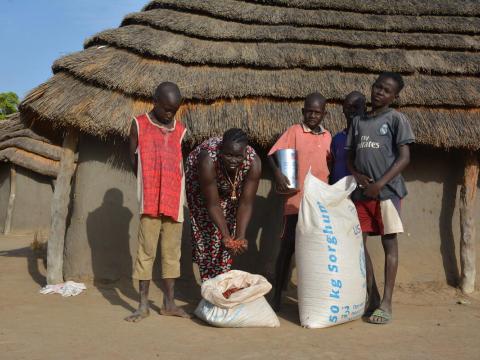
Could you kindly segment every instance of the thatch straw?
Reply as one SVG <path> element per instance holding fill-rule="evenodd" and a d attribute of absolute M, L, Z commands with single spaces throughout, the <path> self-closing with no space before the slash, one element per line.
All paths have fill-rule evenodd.
<path fill-rule="evenodd" d="M 120 93 L 97 87 L 88 85 L 76 80 L 70 76 L 62 73 L 56 75 L 46 82 L 38 87 L 28 94 L 20 106 L 21 111 L 27 116 L 50 121 L 54 127 L 74 126 L 87 133 L 103 137 L 113 133 L 127 134 L 132 114 L 140 114 L 150 109 L 152 103 L 124 96 Z"/>
<path fill-rule="evenodd" d="M 331 29 L 282 25 L 274 26 L 238 23 L 205 16 L 166 9 L 155 9 L 145 12 L 134 13 L 125 17 L 122 26 L 137 24 L 149 25 L 158 29 L 200 38 L 214 40 L 265 42 L 301 42 L 319 44 L 369 48 L 384 48 L 427 49 L 480 50 L 480 37 L 476 36 L 452 34 L 412 33 L 389 32 L 387 37 L 385 32 Z"/>
<path fill-rule="evenodd" d="M 6 117 L 8 118 L 5 119 L 0 121 L 0 138 L 3 136 L 7 135 L 9 133 L 20 130 L 24 128 L 24 126 L 20 119 L 20 113 L 17 112 Z"/>
<path fill-rule="evenodd" d="M 53 177 L 57 177 L 59 169 L 59 162 L 49 159 L 43 157 L 17 148 L 8 148 L 6 149 L 0 150 L 0 161 L 8 161 L 12 163 L 40 174 Z"/>
<path fill-rule="evenodd" d="M 372 81 L 380 71 L 390 70 L 404 73 L 407 86 L 401 95 L 402 109 L 410 118 L 419 142 L 435 146 L 480 149 L 480 36 L 479 2 L 455 0 L 437 4 L 419 0 L 349 2 L 345 0 L 221 0 L 157 0 L 151 2 L 142 13 L 129 15 L 119 29 L 102 32 L 86 41 L 86 51 L 64 57 L 54 64 L 55 76 L 31 92 L 19 108 L 25 121 L 36 119 L 35 127 L 44 130 L 46 126 L 62 129 L 73 127 L 100 138 L 127 137 L 132 117 L 151 110 L 151 93 L 159 82 L 169 80 L 179 84 L 186 99 L 178 115 L 190 129 L 189 140 L 196 143 L 208 136 L 221 134 L 228 127 L 241 127 L 248 130 L 252 140 L 267 148 L 285 128 L 301 118 L 302 97 L 314 90 L 322 91 L 330 100 L 330 115 L 325 124 L 334 132 L 343 127 L 344 122 L 339 105 L 343 96 L 354 89 L 368 94 Z"/>
<path fill-rule="evenodd" d="M 162 81 L 168 80 L 177 83 L 187 99 L 209 101 L 224 98 L 269 97 L 285 99 L 299 99 L 314 91 L 320 91 L 331 100 L 341 101 L 346 94 L 355 89 L 368 94 L 376 75 L 350 72 L 330 71 L 307 71 L 299 69 L 283 70 L 256 70 L 252 69 L 199 66 L 185 66 L 142 57 L 132 53 L 110 47 L 94 48 L 67 56 L 56 61 L 53 67 L 55 72 L 67 72 L 75 77 L 104 88 L 119 91 L 134 97 L 150 99 L 156 86 Z M 405 105 L 480 107 L 480 79 L 476 77 L 452 77 L 415 75 L 405 77 L 407 86 L 401 97 L 400 104 Z"/>
<path fill-rule="evenodd" d="M 31 127 L 31 122 L 27 125 L 23 120 L 19 112 L 18 112 L 7 117 L 8 118 L 0 122 L 0 144 L 8 140 L 18 138 L 27 138 L 32 139 L 46 144 L 50 144 L 53 142 L 51 140 L 45 137 L 40 135 L 34 131 Z"/>
<path fill-rule="evenodd" d="M 127 136 L 132 117 L 149 110 L 152 103 L 125 96 L 120 93 L 98 88 L 76 80 L 70 76 L 61 73 L 56 75 L 27 98 L 22 106 L 22 111 L 33 114 L 41 119 L 56 120 L 58 126 L 73 126 L 92 135 L 106 137 L 113 135 Z M 288 126 L 301 118 L 302 101 L 277 101 L 270 99 L 244 99 L 231 101 L 221 100 L 207 104 L 203 104 L 187 102 L 181 109 L 179 115 L 189 128 L 190 141 L 197 142 L 208 136 L 221 134 L 228 127 L 241 127 L 248 131 L 254 142 L 267 146 Z M 411 118 L 412 125 L 417 134 L 420 143 L 427 143 L 435 146 L 479 149 L 480 129 L 478 125 L 479 110 L 447 109 L 437 109 L 422 107 L 407 107 L 402 110 Z M 331 115 L 326 123 L 329 128 L 336 131 L 343 127 L 344 122 L 338 105 L 331 105 Z"/>
<path fill-rule="evenodd" d="M 249 43 L 217 41 L 210 41 L 192 38 L 138 25 L 131 25 L 114 30 L 107 30 L 92 37 L 86 43 L 87 47 L 103 44 L 109 44 L 118 47 L 128 49 L 139 54 L 184 64 L 209 64 L 221 66 L 235 66 L 264 67 L 276 69 L 292 68 L 299 67 L 309 69 L 327 69 L 331 68 L 350 69 L 355 69 L 359 71 L 379 72 L 385 69 L 405 73 L 421 72 L 445 74 L 465 74 L 474 75 L 480 73 L 480 53 L 470 53 L 439 51 L 427 51 L 413 50 L 408 52 L 394 49 L 380 49 L 376 50 L 354 49 L 327 46 L 290 43 Z"/>
<path fill-rule="evenodd" d="M 380 15 L 351 12 L 345 12 L 330 10 L 308 10 L 260 5 L 231 0 L 204 0 L 200 1 L 194 0 L 155 0 L 145 7 L 145 10 L 160 8 L 179 9 L 191 12 L 200 13 L 223 19 L 247 23 L 278 25 L 313 26 L 347 29 L 409 32 L 467 33 L 476 34 L 480 33 L 480 18 L 471 16 L 467 17 L 447 16 L 410 16 Z"/>
<path fill-rule="evenodd" d="M 59 161 L 63 152 L 62 147 L 53 145 L 48 143 L 27 137 L 23 136 L 8 139 L 0 142 L 0 151 L 9 148 L 15 148 L 23 150 L 52 160 Z"/>
<path fill-rule="evenodd" d="M 350 0 L 243 0 L 249 2 L 270 5 L 292 7 L 304 9 L 329 9 L 376 14 L 409 15 L 435 15 L 458 16 L 480 16 L 480 3 L 476 0 L 453 0 L 443 1 L 421 0 L 364 0 L 355 2 Z"/>

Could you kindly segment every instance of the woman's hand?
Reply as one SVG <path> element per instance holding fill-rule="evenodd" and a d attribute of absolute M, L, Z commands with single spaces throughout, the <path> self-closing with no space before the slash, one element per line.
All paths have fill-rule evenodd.
<path fill-rule="evenodd" d="M 234 240 L 230 237 L 225 237 L 222 239 L 222 243 L 226 250 L 233 256 L 235 256 L 237 251 L 236 249 L 235 240 Z"/>
<path fill-rule="evenodd" d="M 228 248 L 227 249 L 231 246 L 233 239 L 230 235 L 224 235 L 221 240 L 222 243 L 224 247 Z"/>
<path fill-rule="evenodd" d="M 227 238 L 223 237 L 222 242 L 226 249 L 234 256 L 243 254 L 248 248 L 248 241 L 244 239 L 237 239 Z"/>
<path fill-rule="evenodd" d="M 234 240 L 240 245 L 238 245 L 239 247 L 238 251 L 238 255 L 240 255 L 248 251 L 248 240 L 247 240 L 243 238 L 239 238 Z"/>

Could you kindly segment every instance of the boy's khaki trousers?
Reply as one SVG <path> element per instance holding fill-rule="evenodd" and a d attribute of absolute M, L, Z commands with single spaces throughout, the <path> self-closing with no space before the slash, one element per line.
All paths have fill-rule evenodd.
<path fill-rule="evenodd" d="M 166 216 L 162 216 L 158 218 L 142 215 L 140 221 L 138 237 L 138 248 L 136 261 L 133 274 L 133 278 L 139 280 L 151 280 L 154 261 L 156 256 L 158 243 L 160 240 L 161 254 L 161 278 L 166 279 L 176 278 L 180 277 L 180 268 L 181 246 L 183 223 L 177 222 Z"/>

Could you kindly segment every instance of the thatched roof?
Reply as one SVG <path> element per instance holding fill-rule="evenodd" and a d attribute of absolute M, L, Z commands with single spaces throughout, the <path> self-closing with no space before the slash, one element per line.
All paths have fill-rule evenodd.
<path fill-rule="evenodd" d="M 113 135 L 127 136 L 131 117 L 150 109 L 152 91 L 160 81 L 177 82 L 186 98 L 179 115 L 189 126 L 192 140 L 197 141 L 232 126 L 242 126 L 260 144 L 268 145 L 291 123 L 300 120 L 301 98 L 315 89 L 330 99 L 330 115 L 325 124 L 335 132 L 343 126 L 340 105 L 342 98 L 353 89 L 368 94 L 372 81 L 379 72 L 387 70 L 400 72 L 405 76 L 406 86 L 398 106 L 410 117 L 419 142 L 440 147 L 480 149 L 480 2 L 472 0 L 432 1 L 386 0 L 354 2 L 343 0 L 201 0 L 157 0 L 151 2 L 140 12 L 126 16 L 119 28 L 100 32 L 85 41 L 85 50 L 59 59 L 53 65 L 54 76 L 29 94 L 21 105 L 22 115 L 48 121 L 59 127 L 74 126 L 85 132 L 102 137 Z"/>
<path fill-rule="evenodd" d="M 17 113 L 0 122 L 0 161 L 9 162 L 47 176 L 56 177 L 59 170 L 59 163 L 62 153 L 62 147 L 57 145 L 52 144 L 50 140 L 34 132 L 33 130 L 26 126 L 25 122 L 21 121 L 19 114 Z"/>

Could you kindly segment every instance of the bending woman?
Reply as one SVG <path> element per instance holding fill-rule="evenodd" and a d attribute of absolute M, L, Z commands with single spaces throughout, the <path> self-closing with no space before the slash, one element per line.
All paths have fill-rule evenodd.
<path fill-rule="evenodd" d="M 250 220 L 261 173 L 261 160 L 249 144 L 247 136 L 241 129 L 235 129 L 226 130 L 222 138 L 218 137 L 210 138 L 194 149 L 187 159 L 186 168 L 186 181 L 187 199 L 192 227 L 193 261 L 198 264 L 201 277 L 203 281 L 229 271 L 232 265 L 232 255 L 237 253 L 228 247 L 232 240 L 245 240 L 239 253 L 246 251 L 248 243 L 245 238 L 246 229 Z"/>

